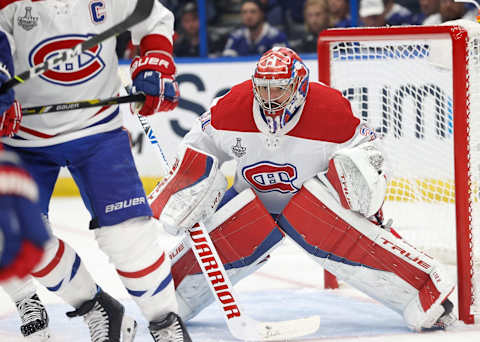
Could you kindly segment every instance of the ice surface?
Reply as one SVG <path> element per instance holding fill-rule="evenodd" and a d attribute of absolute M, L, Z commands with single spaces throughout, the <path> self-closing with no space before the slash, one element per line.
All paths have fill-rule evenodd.
<path fill-rule="evenodd" d="M 460 324 L 447 332 L 424 333 L 420 334 L 409 331 L 398 314 L 388 309 L 346 285 L 337 290 L 322 290 L 323 270 L 292 244 L 288 242 L 275 251 L 267 264 L 256 273 L 239 283 L 236 287 L 240 300 L 246 313 L 255 319 L 265 321 L 287 320 L 319 314 L 321 318 L 320 330 L 316 333 L 296 340 L 301 341 L 339 341 L 346 342 L 355 341 L 368 342 L 387 341 L 392 342 L 409 341 L 432 342 L 455 341 L 469 342 L 480 341 L 480 325 L 468 326 Z M 133 301 L 128 296 L 108 259 L 99 251 L 92 232 L 88 230 L 89 217 L 79 198 L 66 199 L 54 198 L 50 210 L 50 216 L 55 233 L 70 243 L 77 251 L 98 283 L 107 291 L 122 301 L 126 307 L 126 312 L 136 318 L 139 324 L 135 342 L 152 341 L 148 333 L 147 325 Z M 64 314 L 72 308 L 62 303 L 60 299 L 39 286 L 39 295 L 46 304 L 50 317 L 53 342 L 66 341 L 89 341 L 88 330 L 82 319 L 68 319 Z M 192 320 L 186 323 L 194 342 L 218 342 L 235 341 L 227 329 L 220 310 L 213 304 Z M 0 290 L 0 342 L 24 341 L 18 330 L 19 322 L 14 306 L 6 295 Z M 164 234 L 162 238 L 170 247 L 177 239 Z"/>

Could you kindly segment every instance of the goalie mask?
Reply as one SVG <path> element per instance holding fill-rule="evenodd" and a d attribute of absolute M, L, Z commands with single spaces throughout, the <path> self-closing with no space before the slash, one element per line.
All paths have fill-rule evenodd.
<path fill-rule="evenodd" d="M 284 47 L 276 47 L 263 54 L 256 66 L 254 74 L 252 78 L 254 95 L 261 107 L 266 121 L 269 126 L 272 133 L 274 133 L 285 125 L 304 103 L 308 89 L 308 83 L 309 71 L 298 55 L 291 49 Z"/>

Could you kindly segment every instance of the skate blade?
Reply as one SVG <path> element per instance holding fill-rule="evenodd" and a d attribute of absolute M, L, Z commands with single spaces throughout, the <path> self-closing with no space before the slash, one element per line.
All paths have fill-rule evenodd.
<path fill-rule="evenodd" d="M 132 342 L 134 339 L 136 332 L 137 326 L 137 322 L 132 318 L 128 316 L 124 315 L 122 320 L 121 331 L 121 342 Z"/>
<path fill-rule="evenodd" d="M 50 341 L 51 334 L 48 328 L 38 331 L 30 335 L 25 337 L 25 341 L 32 342 L 43 342 Z"/>

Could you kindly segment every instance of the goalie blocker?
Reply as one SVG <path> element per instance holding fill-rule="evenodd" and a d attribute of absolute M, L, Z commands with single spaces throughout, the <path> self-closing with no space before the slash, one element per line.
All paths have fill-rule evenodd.
<path fill-rule="evenodd" d="M 227 180 L 218 167 L 218 161 L 216 157 L 199 151 L 189 146 L 183 146 L 170 172 L 164 180 L 156 186 L 148 198 L 154 217 L 160 220 L 166 231 L 173 235 L 178 235 L 185 232 L 199 222 L 210 216 L 217 208 L 227 188 Z"/>

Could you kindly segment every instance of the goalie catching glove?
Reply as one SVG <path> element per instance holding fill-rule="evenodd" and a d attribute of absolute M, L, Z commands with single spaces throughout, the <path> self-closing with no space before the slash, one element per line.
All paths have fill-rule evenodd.
<path fill-rule="evenodd" d="M 375 147 L 373 143 L 369 142 L 351 148 L 347 148 L 337 151 L 333 156 L 329 163 L 329 168 L 325 175 L 317 175 L 324 183 L 328 183 L 333 187 L 332 192 L 338 195 L 340 202 L 344 208 L 358 212 L 366 217 L 370 217 L 378 212 L 382 206 L 385 198 L 387 187 L 387 182 L 383 167 L 384 159 L 381 152 Z M 326 177 L 329 182 L 324 182 Z"/>
<path fill-rule="evenodd" d="M 218 161 L 216 157 L 196 150 L 191 147 L 186 146 L 181 151 L 168 177 L 160 183 L 156 187 L 148 197 L 154 215 L 163 225 L 166 231 L 173 235 L 178 235 L 185 232 L 198 222 L 204 220 L 215 212 L 227 188 L 227 182 L 225 177 L 218 167 Z"/>

